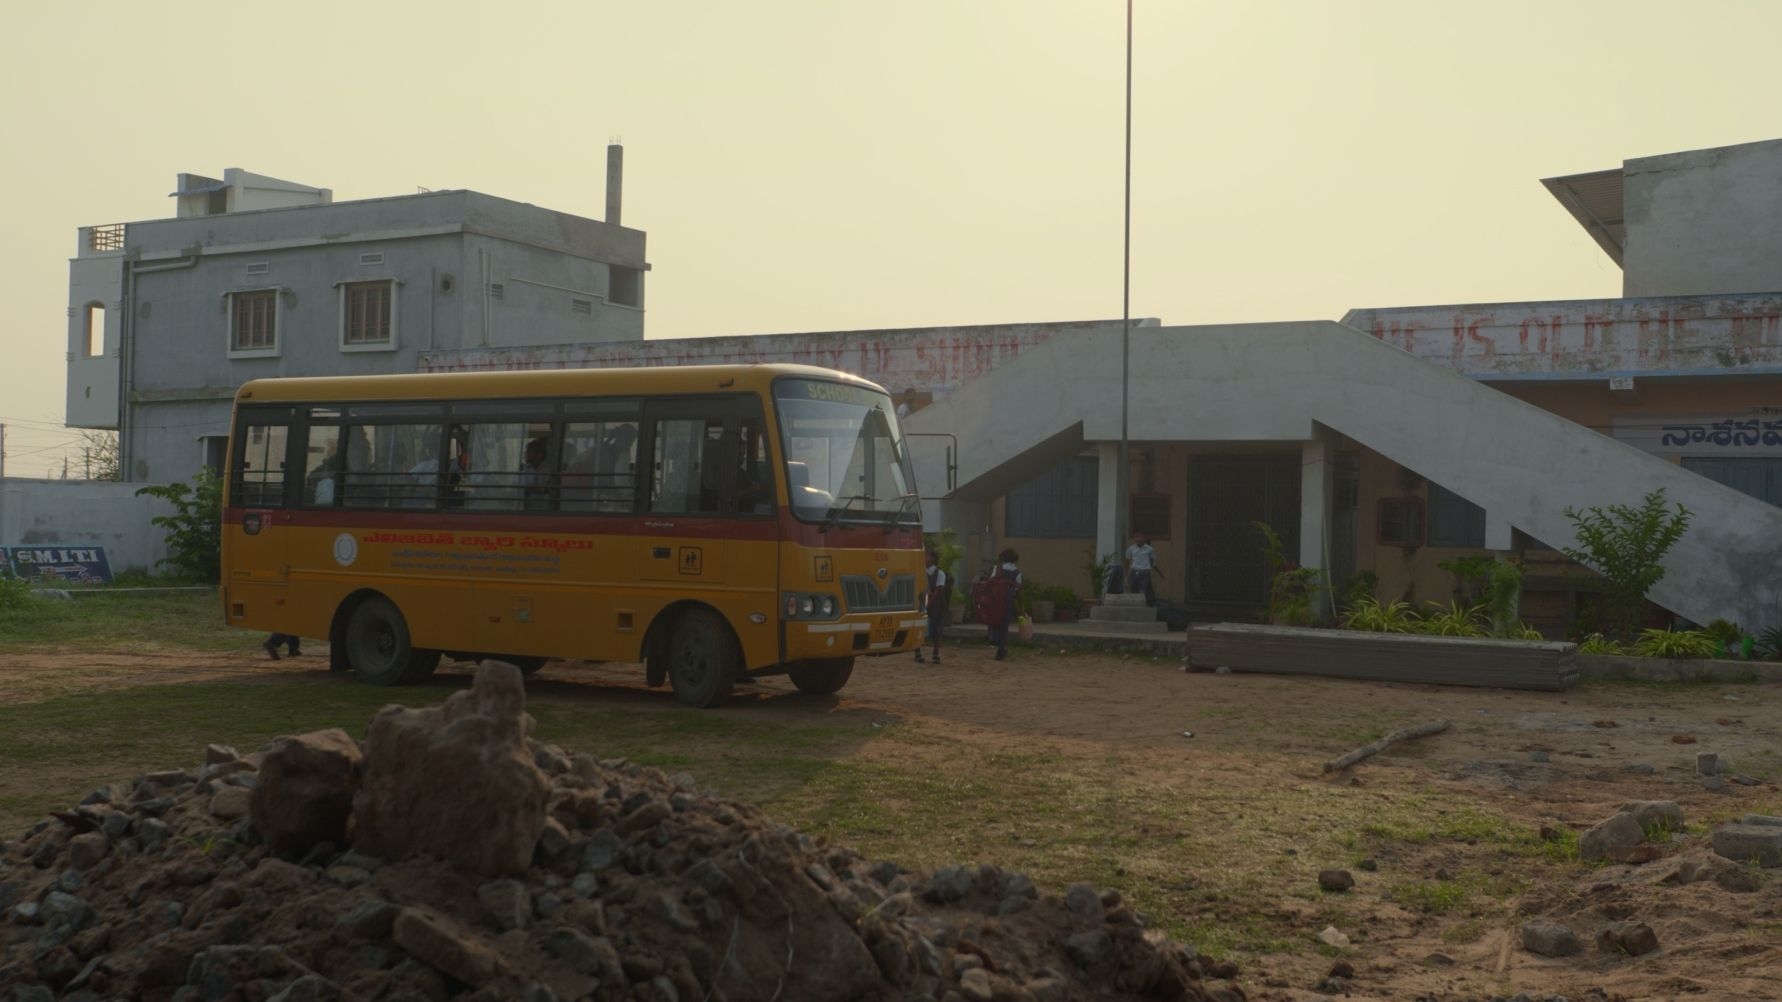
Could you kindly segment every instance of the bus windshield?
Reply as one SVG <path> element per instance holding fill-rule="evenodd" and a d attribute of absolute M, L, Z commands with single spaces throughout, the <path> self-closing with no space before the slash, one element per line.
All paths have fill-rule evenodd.
<path fill-rule="evenodd" d="M 854 520 L 920 522 L 915 483 L 890 399 L 885 393 L 858 386 L 813 379 L 783 379 L 774 383 L 792 510 L 800 520 L 829 523 Z"/>

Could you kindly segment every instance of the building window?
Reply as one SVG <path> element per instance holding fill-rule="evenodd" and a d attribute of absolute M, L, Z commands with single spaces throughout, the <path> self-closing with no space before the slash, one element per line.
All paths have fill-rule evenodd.
<path fill-rule="evenodd" d="M 101 303 L 92 301 L 85 308 L 85 339 L 84 352 L 86 358 L 100 357 L 104 355 L 106 307 Z"/>
<path fill-rule="evenodd" d="M 1064 461 L 1054 468 L 1009 492 L 1005 504 L 1005 534 L 1010 537 L 1053 539 L 1094 539 L 1096 535 L 1098 463 L 1095 457 L 1075 457 Z"/>
<path fill-rule="evenodd" d="M 1682 467 L 1752 497 L 1782 508 L 1782 458 L 1758 457 L 1682 457 Z"/>
<path fill-rule="evenodd" d="M 341 287 L 341 347 L 347 350 L 379 350 L 394 348 L 396 311 L 394 291 L 395 283 L 388 280 L 383 281 L 344 283 Z"/>
<path fill-rule="evenodd" d="M 607 298 L 609 303 L 628 307 L 641 308 L 642 286 L 642 274 L 640 270 L 617 265 L 609 265 L 609 292 Z"/>
<path fill-rule="evenodd" d="M 1423 545 L 1425 539 L 1424 506 L 1421 500 L 1413 497 L 1384 498 L 1379 502 L 1378 513 L 1377 541 L 1382 546 L 1416 547 Z"/>
<path fill-rule="evenodd" d="M 253 354 L 266 355 L 277 354 L 278 289 L 232 292 L 229 297 L 230 327 L 230 353 L 235 354 Z"/>
<path fill-rule="evenodd" d="M 1428 485 L 1428 543 L 1433 546 L 1481 549 L 1485 547 L 1485 510 L 1479 506 L 1431 481 Z"/>
<path fill-rule="evenodd" d="M 1148 539 L 1155 541 L 1170 539 L 1170 495 L 1151 493 L 1131 496 L 1129 511 L 1129 524 L 1132 531 L 1144 533 Z"/>

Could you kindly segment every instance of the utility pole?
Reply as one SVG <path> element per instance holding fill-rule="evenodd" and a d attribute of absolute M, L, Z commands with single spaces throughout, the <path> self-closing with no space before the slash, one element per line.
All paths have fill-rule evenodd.
<path fill-rule="evenodd" d="M 4 479 L 5 459 L 5 426 L 4 422 L 0 422 L 0 479 Z"/>
<path fill-rule="evenodd" d="M 1126 14 L 1125 117 L 1125 157 L 1123 223 L 1122 327 L 1121 346 L 1121 413 L 1116 476 L 1116 507 L 1114 515 L 1115 537 L 1113 541 L 1116 562 L 1120 561 L 1127 543 L 1130 506 L 1129 402 L 1130 362 L 1130 236 L 1131 224 L 1132 41 L 1133 2 L 1128 0 Z"/>

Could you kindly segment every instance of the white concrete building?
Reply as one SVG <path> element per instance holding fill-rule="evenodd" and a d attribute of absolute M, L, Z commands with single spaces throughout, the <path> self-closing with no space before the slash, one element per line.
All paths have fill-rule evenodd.
<path fill-rule="evenodd" d="M 469 191 L 446 191 L 337 203 L 331 192 L 230 168 L 221 180 L 181 173 L 174 218 L 81 228 L 77 256 L 70 262 L 67 421 L 71 427 L 118 429 L 124 479 L 136 482 L 184 481 L 203 465 L 220 464 L 234 390 L 252 377 L 413 371 L 422 354 L 443 349 L 632 342 L 643 338 L 645 234 L 619 225 L 618 155 L 609 150 L 608 220 L 599 221 Z"/>

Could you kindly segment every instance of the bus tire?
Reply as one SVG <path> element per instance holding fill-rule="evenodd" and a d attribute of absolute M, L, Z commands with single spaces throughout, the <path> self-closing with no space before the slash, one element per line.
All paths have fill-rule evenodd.
<path fill-rule="evenodd" d="M 689 706 L 707 708 L 718 706 L 728 699 L 735 678 L 740 670 L 740 653 L 724 619 L 708 609 L 694 608 L 685 611 L 676 619 L 665 643 L 663 652 L 667 676 L 678 700 Z"/>
<path fill-rule="evenodd" d="M 538 673 L 548 662 L 549 658 L 534 656 L 510 656 L 497 659 L 517 666 L 524 677 L 531 677 Z"/>
<path fill-rule="evenodd" d="M 830 695 L 843 688 L 851 676 L 855 661 L 853 656 L 793 663 L 788 665 L 788 673 L 795 686 L 802 692 L 815 695 Z"/>
<path fill-rule="evenodd" d="M 345 632 L 346 655 L 356 676 L 363 683 L 382 686 L 400 685 L 413 680 L 411 674 L 418 661 L 404 617 L 392 602 L 380 595 L 371 595 L 358 604 L 349 617 Z"/>

